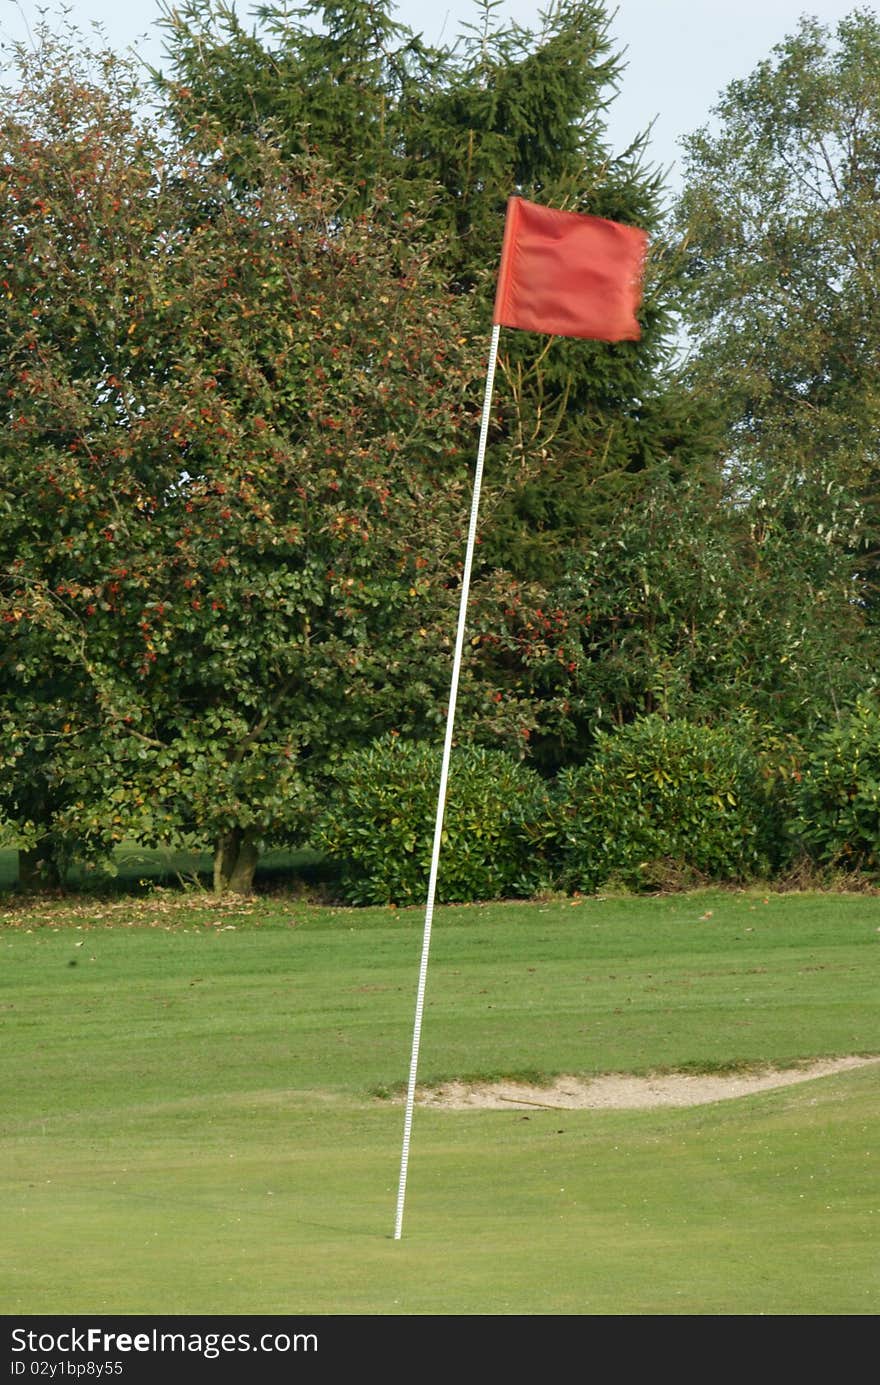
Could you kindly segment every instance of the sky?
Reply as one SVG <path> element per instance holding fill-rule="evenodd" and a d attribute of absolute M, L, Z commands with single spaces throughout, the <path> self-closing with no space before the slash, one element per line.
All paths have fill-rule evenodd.
<path fill-rule="evenodd" d="M 618 94 L 608 114 L 608 139 L 613 150 L 623 150 L 640 132 L 651 126 L 650 161 L 664 170 L 671 193 L 679 187 L 682 169 L 680 139 L 710 121 L 712 106 L 730 81 L 747 76 L 785 36 L 795 31 L 803 14 L 812 16 L 831 28 L 855 9 L 877 9 L 858 0 L 688 0 L 620 0 L 616 8 L 610 0 L 611 35 L 626 64 Z M 64 9 L 83 31 L 98 21 L 112 47 L 122 50 L 132 47 L 153 63 L 161 64 L 161 36 L 155 25 L 161 9 L 157 0 L 69 0 Z M 461 22 L 474 22 L 481 12 L 475 0 L 399 0 L 394 16 L 432 41 L 450 41 L 460 30 Z M 0 0 L 0 38 L 24 39 L 41 12 L 56 13 L 52 0 Z M 546 0 L 501 0 L 497 13 L 530 28 L 540 28 L 540 12 L 547 8 Z M 239 12 L 246 20 L 252 9 L 251 0 L 235 0 Z"/>

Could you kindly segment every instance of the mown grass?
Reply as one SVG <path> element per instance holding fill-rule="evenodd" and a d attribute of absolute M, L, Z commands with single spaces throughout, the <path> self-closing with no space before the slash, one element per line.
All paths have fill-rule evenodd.
<path fill-rule="evenodd" d="M 148 899 L 0 900 L 3 1151 L 0 1208 L 5 1229 L 0 1311 L 21 1313 L 620 1314 L 863 1314 L 879 1308 L 877 1145 L 880 1069 L 869 1068 L 686 1111 L 415 1111 L 403 1240 L 391 1238 L 422 922 L 421 911 L 322 909 L 281 895 L 222 905 L 205 896 L 157 891 Z M 880 1050 L 878 905 L 873 897 L 704 893 L 655 899 L 597 899 L 439 909 L 435 921 L 420 1065 L 421 1080 L 749 1067 Z"/>

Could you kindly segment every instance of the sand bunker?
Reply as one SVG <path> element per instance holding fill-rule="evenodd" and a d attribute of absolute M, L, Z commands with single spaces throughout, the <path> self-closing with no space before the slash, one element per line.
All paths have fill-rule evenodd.
<path fill-rule="evenodd" d="M 417 1097 L 419 1105 L 458 1110 L 482 1109 L 541 1108 L 555 1110 L 582 1109 L 631 1109 L 661 1107 L 685 1107 L 710 1103 L 804 1082 L 871 1064 L 880 1064 L 880 1057 L 853 1057 L 817 1061 L 786 1069 L 769 1068 L 756 1073 L 713 1075 L 670 1074 L 641 1077 L 611 1074 L 594 1078 L 562 1077 L 549 1086 L 536 1087 L 514 1082 L 500 1082 L 474 1085 L 452 1082 L 433 1089 L 421 1089 Z"/>

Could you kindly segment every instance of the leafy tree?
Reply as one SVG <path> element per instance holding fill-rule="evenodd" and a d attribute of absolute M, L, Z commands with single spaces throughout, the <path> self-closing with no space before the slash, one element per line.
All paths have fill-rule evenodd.
<path fill-rule="evenodd" d="M 647 713 L 708 723 L 734 719 L 752 724 L 758 737 L 804 736 L 872 681 L 871 664 L 876 642 L 869 636 L 859 602 L 860 587 L 843 553 L 814 532 L 793 530 L 763 504 L 732 505 L 720 483 L 714 488 L 658 480 L 650 497 L 620 512 L 614 529 L 572 565 L 565 605 L 577 619 L 576 684 L 571 694 L 573 723 L 582 727 L 622 726 Z"/>
<path fill-rule="evenodd" d="M 131 832 L 143 840 L 214 841 L 217 888 L 247 889 L 261 841 L 299 839 L 309 828 L 315 774 L 339 751 L 398 725 L 422 734 L 442 715 L 467 479 L 483 368 L 482 343 L 473 345 L 467 296 L 450 294 L 420 232 L 383 215 L 381 188 L 358 218 L 341 216 L 344 194 L 314 160 L 281 161 L 269 142 L 249 144 L 247 186 L 232 184 L 221 166 L 143 113 L 142 95 L 127 65 L 106 52 L 93 60 L 47 38 L 36 56 L 20 55 L 20 79 L 0 105 L 0 234 L 7 273 L 0 313 L 3 407 L 0 419 L 0 616 L 7 634 L 0 660 L 4 814 L 32 845 L 56 836 L 99 851 Z M 483 719 L 510 715 L 479 693 Z"/>
<path fill-rule="evenodd" d="M 288 161 L 314 146 L 339 170 L 350 190 L 344 213 L 354 216 L 370 188 L 384 178 L 392 216 L 416 206 L 424 214 L 420 233 L 433 241 L 450 290 L 469 289 L 473 331 L 487 335 L 506 201 L 511 193 L 643 225 L 654 234 L 643 305 L 641 342 L 615 345 L 503 333 L 496 427 L 491 432 L 471 621 L 474 632 L 465 679 L 483 683 L 484 694 L 464 733 L 489 742 L 513 728 L 522 746 L 550 770 L 589 743 L 593 721 L 584 722 L 576 689 L 580 658 L 579 601 L 565 577 L 577 555 L 600 540 L 624 508 L 652 489 L 655 474 L 693 474 L 710 454 L 706 407 L 681 392 L 668 366 L 681 276 L 680 258 L 662 236 L 662 189 L 657 173 L 645 166 L 642 141 L 617 155 L 606 144 L 605 111 L 621 78 L 621 63 L 612 50 L 605 6 L 597 0 L 564 0 L 548 9 L 537 32 L 497 22 L 497 5 L 483 2 L 453 44 L 435 49 L 392 19 L 389 4 L 357 0 L 259 8 L 257 25 L 247 30 L 233 9 L 209 0 L 192 0 L 166 13 L 168 64 L 157 80 L 180 126 L 213 146 L 221 142 L 231 178 L 242 178 L 224 141 L 232 134 L 251 140 L 268 128 Z"/>
<path fill-rule="evenodd" d="M 718 100 L 714 122 L 686 141 L 685 188 L 678 210 L 679 225 L 687 237 L 691 281 L 690 320 L 696 345 L 691 374 L 698 392 L 720 399 L 726 416 L 728 465 L 742 499 L 757 499 L 808 544 L 827 542 L 855 555 L 864 585 L 859 599 L 872 604 L 876 577 L 880 306 L 880 225 L 877 152 L 880 141 L 880 21 L 873 9 L 854 10 L 833 32 L 807 17 L 747 79 L 732 83 Z"/>
<path fill-rule="evenodd" d="M 307 148 L 319 150 L 350 191 L 343 211 L 353 215 L 379 182 L 387 188 L 391 215 L 418 207 L 453 291 L 474 287 L 474 327 L 487 333 L 506 202 L 511 193 L 644 226 L 656 236 L 642 312 L 643 340 L 616 346 L 506 332 L 502 346 L 502 382 L 516 402 L 517 430 L 498 430 L 490 456 L 482 557 L 486 568 L 508 568 L 516 580 L 554 586 L 563 572 L 572 546 L 605 528 L 619 505 L 649 484 L 653 466 L 673 460 L 680 472 L 696 466 L 704 454 L 703 420 L 662 377 L 668 363 L 680 276 L 679 261 L 660 234 L 663 215 L 661 179 L 644 162 L 643 141 L 617 155 L 607 145 L 604 114 L 622 74 L 602 0 L 563 0 L 549 7 L 537 32 L 497 21 L 497 3 L 481 0 L 474 19 L 450 46 L 434 47 L 393 19 L 389 0 L 308 0 L 301 6 L 261 5 L 256 25 L 247 29 L 232 7 L 214 0 L 188 0 L 164 12 L 168 62 L 157 80 L 180 126 L 215 145 L 219 142 L 231 177 L 242 178 L 230 133 L 250 141 L 270 129 L 285 159 L 296 159 Z M 546 590 L 538 605 L 556 604 Z M 494 478 L 505 478 L 491 495 Z"/>

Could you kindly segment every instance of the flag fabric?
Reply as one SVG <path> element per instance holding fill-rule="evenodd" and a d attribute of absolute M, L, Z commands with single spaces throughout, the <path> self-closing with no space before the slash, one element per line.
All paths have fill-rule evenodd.
<path fill-rule="evenodd" d="M 642 275 L 649 237 L 642 229 L 593 216 L 548 208 L 513 195 L 508 203 L 493 320 L 493 324 L 554 335 L 588 338 L 610 342 L 640 339 L 640 327 L 636 316 L 642 297 Z"/>

